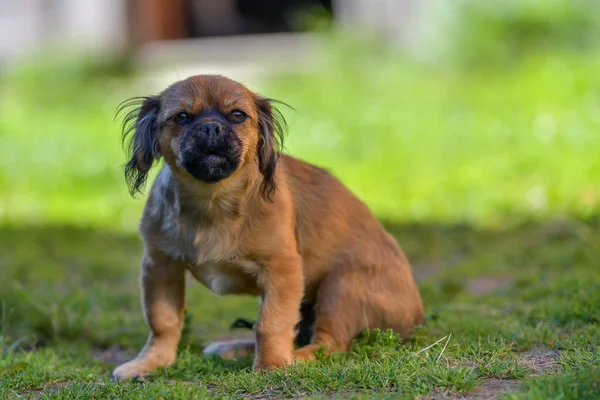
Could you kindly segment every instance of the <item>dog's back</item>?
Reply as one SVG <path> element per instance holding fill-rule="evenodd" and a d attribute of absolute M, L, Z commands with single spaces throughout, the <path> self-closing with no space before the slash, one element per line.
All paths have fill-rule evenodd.
<path fill-rule="evenodd" d="M 397 269 L 406 276 L 406 281 L 413 282 L 409 264 L 402 250 L 365 205 L 331 174 L 325 170 L 284 154 L 282 160 L 287 173 L 288 185 L 293 194 L 297 216 L 296 229 L 299 251 L 303 258 L 307 291 L 307 295 L 316 289 L 313 285 L 318 282 L 333 268 L 347 269 L 356 268 L 377 268 L 381 266 Z"/>

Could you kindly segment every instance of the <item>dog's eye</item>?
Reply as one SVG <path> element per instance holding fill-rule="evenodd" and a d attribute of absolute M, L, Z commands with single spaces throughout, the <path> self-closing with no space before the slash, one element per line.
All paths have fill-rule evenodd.
<path fill-rule="evenodd" d="M 229 118 L 234 122 L 243 122 L 247 117 L 247 115 L 243 112 L 239 110 L 234 110 L 229 114 Z"/>
<path fill-rule="evenodd" d="M 172 118 L 175 123 L 179 125 L 183 125 L 190 121 L 190 117 L 187 113 L 183 112 L 180 113 L 176 115 Z"/>

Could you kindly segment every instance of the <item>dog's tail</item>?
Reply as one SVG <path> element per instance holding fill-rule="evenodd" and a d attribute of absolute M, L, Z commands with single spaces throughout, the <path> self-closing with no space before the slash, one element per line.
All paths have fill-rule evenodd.
<path fill-rule="evenodd" d="M 253 330 L 256 324 L 256 321 L 250 321 L 246 319 L 242 318 L 238 318 L 230 325 L 230 329 L 232 330 L 237 329 L 246 329 Z"/>

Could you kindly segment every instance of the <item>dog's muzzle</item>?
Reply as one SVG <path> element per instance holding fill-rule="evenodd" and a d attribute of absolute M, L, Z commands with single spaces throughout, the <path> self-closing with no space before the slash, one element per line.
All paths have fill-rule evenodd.
<path fill-rule="evenodd" d="M 217 182 L 228 177 L 236 170 L 239 165 L 241 156 L 241 142 L 233 132 L 217 122 L 209 122 L 203 124 L 200 129 L 186 133 L 181 141 L 180 150 L 180 159 L 177 163 L 194 177 L 204 182 L 211 183 Z"/>

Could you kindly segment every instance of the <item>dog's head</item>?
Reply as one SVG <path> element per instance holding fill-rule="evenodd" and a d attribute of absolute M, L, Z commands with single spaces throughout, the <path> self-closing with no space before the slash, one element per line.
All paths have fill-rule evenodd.
<path fill-rule="evenodd" d="M 269 200 L 276 188 L 274 175 L 285 128 L 285 121 L 280 112 L 272 105 L 273 101 L 257 95 L 239 83 L 218 75 L 199 75 L 177 82 L 157 96 L 130 99 L 121 105 L 120 110 L 134 106 L 125 116 L 123 124 L 123 138 L 128 144 L 130 158 L 125 167 L 125 176 L 132 194 L 140 191 L 154 162 L 162 157 L 175 173 L 209 184 L 226 179 L 242 168 L 255 164 L 264 179 L 261 186 L 262 195 Z"/>

